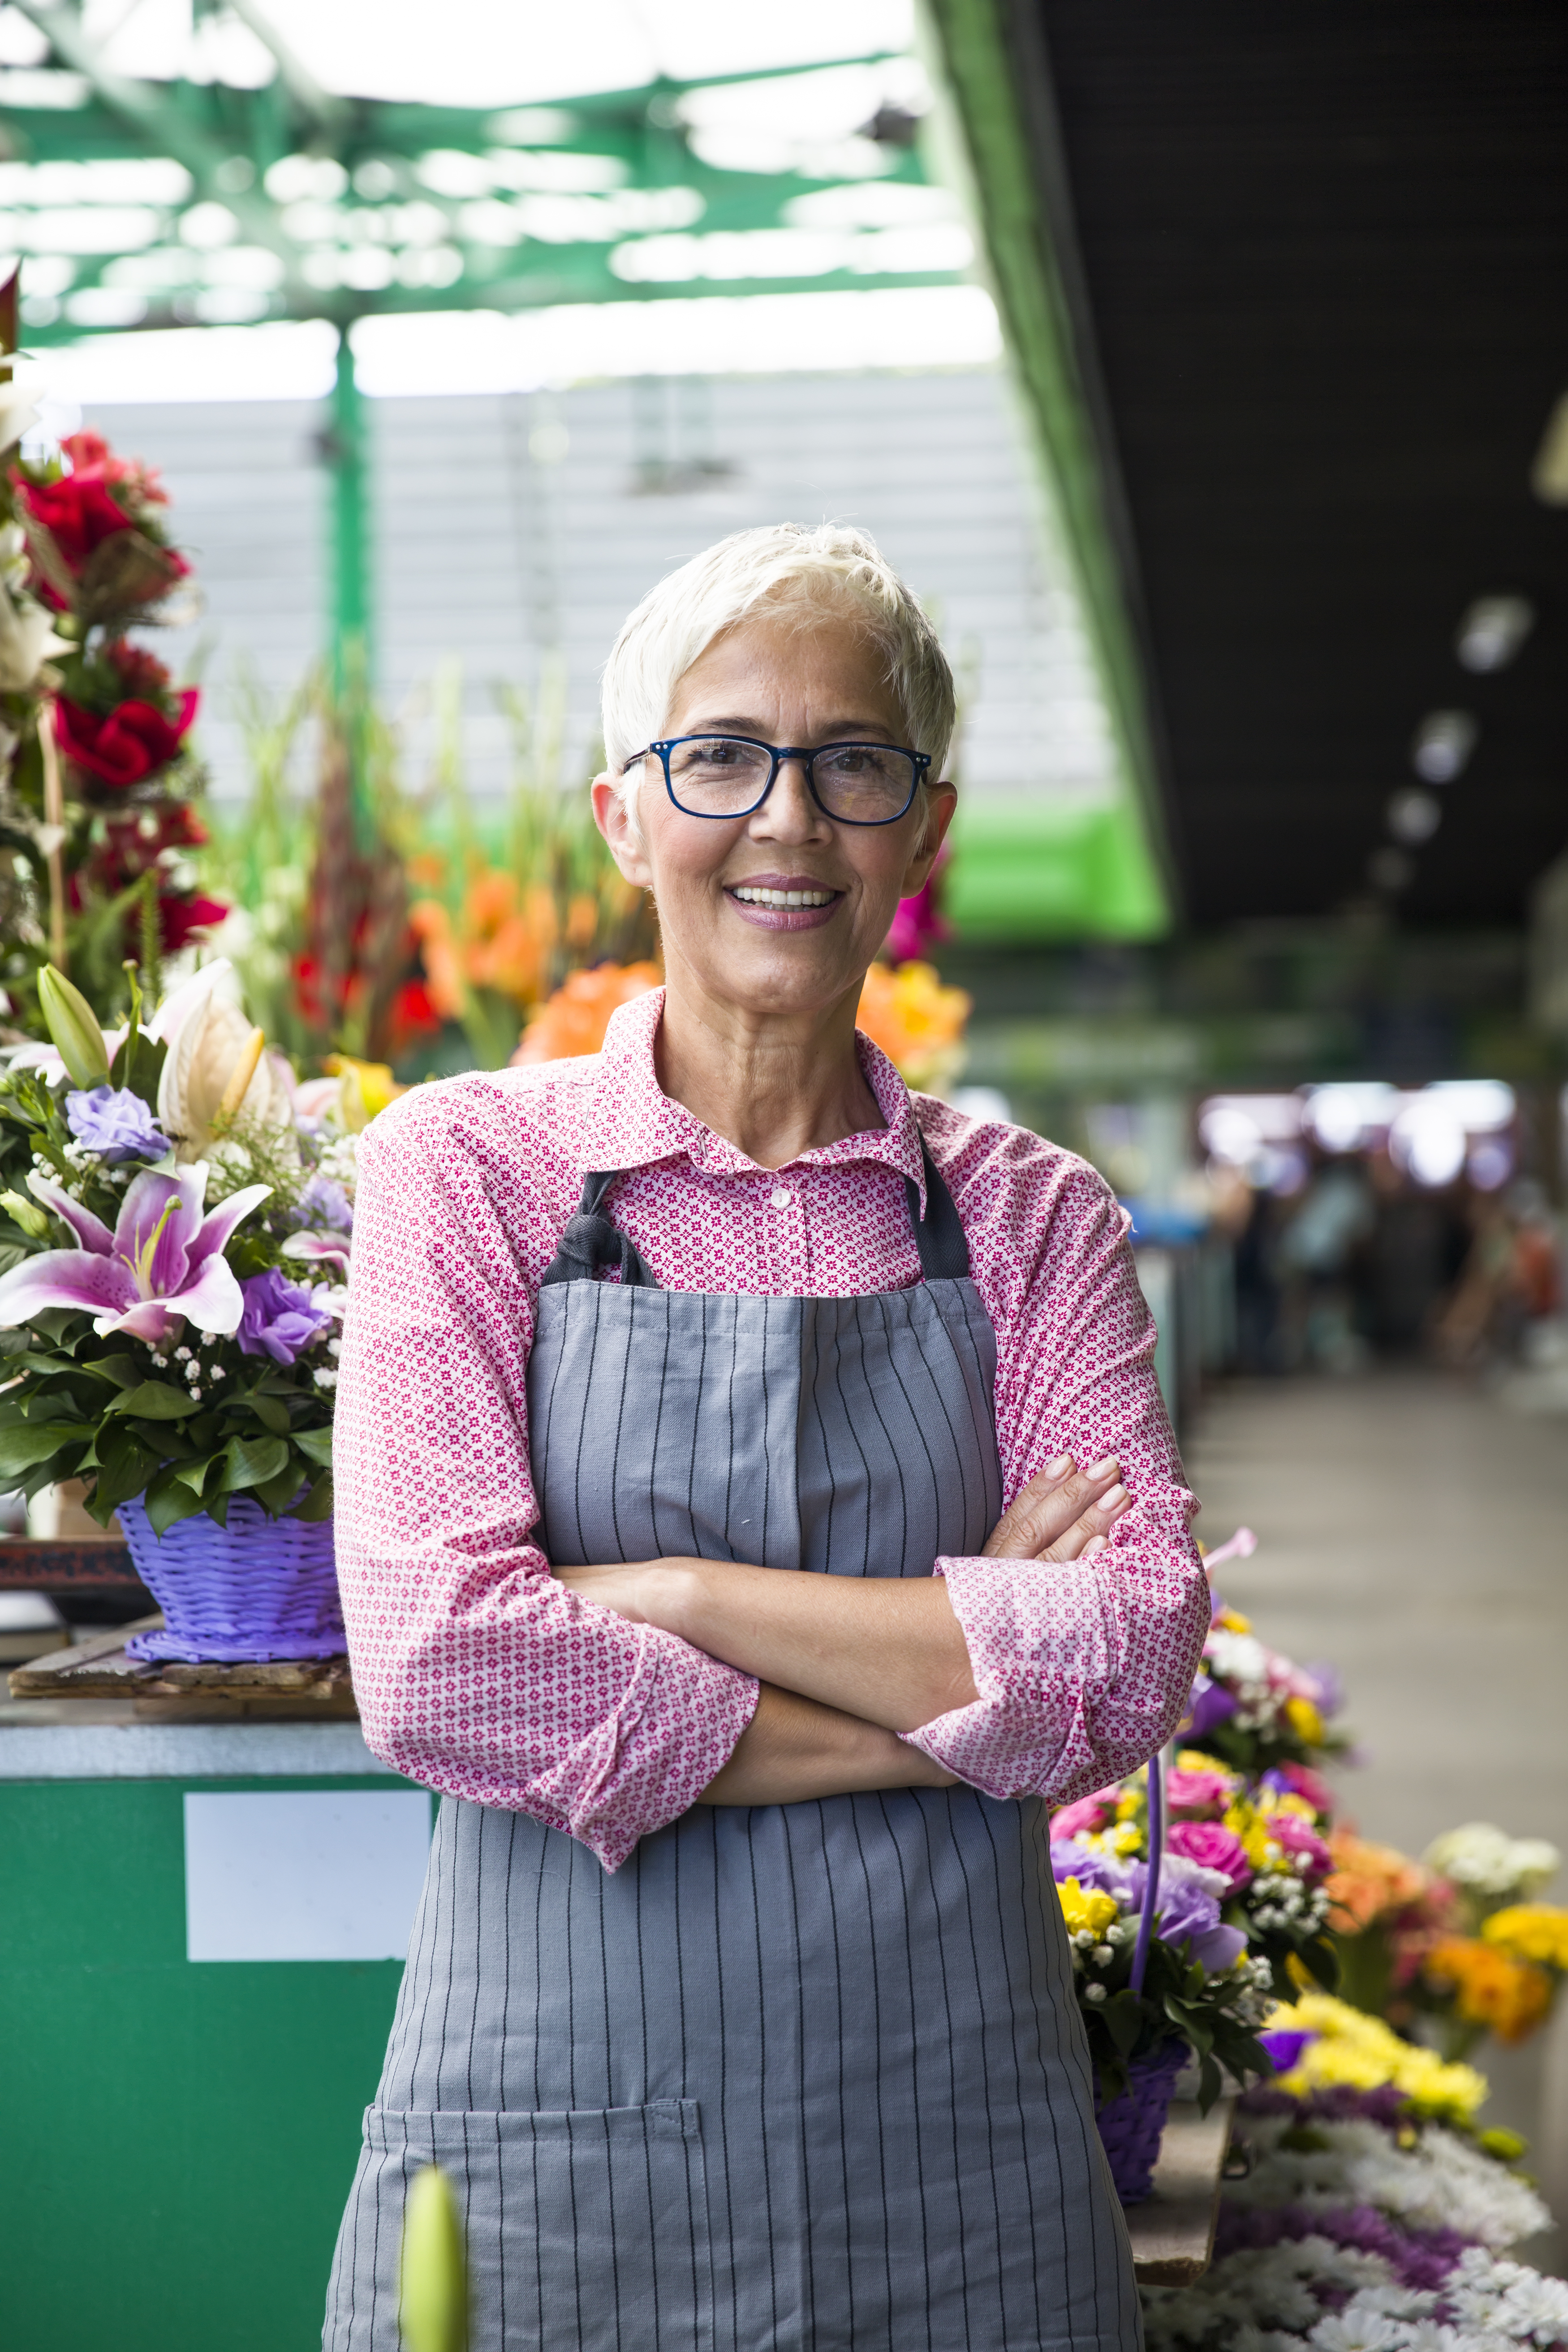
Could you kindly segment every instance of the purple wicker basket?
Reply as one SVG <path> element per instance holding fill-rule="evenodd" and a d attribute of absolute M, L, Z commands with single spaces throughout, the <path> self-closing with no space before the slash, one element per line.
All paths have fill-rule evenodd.
<path fill-rule="evenodd" d="M 1119 2198 L 1124 2206 L 1139 2202 L 1150 2196 L 1166 2117 L 1175 2083 L 1190 2054 L 1185 2042 L 1174 2038 L 1128 2064 L 1129 2092 L 1097 2107 L 1096 2119 Z"/>
<path fill-rule="evenodd" d="M 119 1517 L 138 1573 L 163 1611 L 165 1629 L 134 1635 L 126 1644 L 128 1654 L 145 1661 L 240 1663 L 318 1659 L 344 1653 L 346 1642 L 335 1573 L 332 1523 L 271 1517 L 255 1501 L 237 1496 L 228 1505 L 226 1528 L 204 1512 L 178 1522 L 160 1539 L 139 1500 L 119 1505 Z"/>

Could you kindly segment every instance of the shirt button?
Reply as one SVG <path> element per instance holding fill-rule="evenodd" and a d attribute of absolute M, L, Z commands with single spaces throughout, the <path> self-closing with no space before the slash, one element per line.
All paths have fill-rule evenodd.
<path fill-rule="evenodd" d="M 790 1206 L 793 1195 L 786 1187 L 778 1186 L 773 1189 L 771 1196 L 772 1205 L 777 1209 L 784 1209 Z"/>

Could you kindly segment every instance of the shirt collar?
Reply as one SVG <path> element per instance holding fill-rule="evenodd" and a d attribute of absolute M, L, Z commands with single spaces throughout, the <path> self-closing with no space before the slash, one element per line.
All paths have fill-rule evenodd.
<path fill-rule="evenodd" d="M 617 1008 L 608 1024 L 589 1116 L 578 1151 L 580 1173 L 626 1169 L 683 1156 L 699 1171 L 718 1174 L 772 1173 L 705 1125 L 682 1105 L 665 1095 L 658 1083 L 653 1045 L 663 1012 L 665 991 L 658 987 Z M 886 1125 L 800 1153 L 790 1166 L 834 1166 L 864 1161 L 880 1162 L 917 1183 L 922 1217 L 925 1212 L 924 1168 L 919 1130 L 909 1090 L 891 1061 L 862 1033 L 856 1033 L 861 1069 L 878 1102 Z"/>

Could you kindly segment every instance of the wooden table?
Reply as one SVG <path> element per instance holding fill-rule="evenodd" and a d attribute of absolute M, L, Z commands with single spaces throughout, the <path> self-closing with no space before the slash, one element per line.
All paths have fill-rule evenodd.
<path fill-rule="evenodd" d="M 1204 2117 L 1195 2104 L 1175 2103 L 1170 2110 L 1150 2199 L 1126 2210 L 1137 2279 L 1140 2284 L 1189 2285 L 1205 2273 L 1211 2260 L 1220 2198 L 1221 2175 L 1229 2142 L 1235 2100 L 1221 2099 Z"/>

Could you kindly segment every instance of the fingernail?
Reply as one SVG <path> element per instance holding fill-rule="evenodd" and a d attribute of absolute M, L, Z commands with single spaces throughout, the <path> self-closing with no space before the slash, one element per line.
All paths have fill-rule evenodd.
<path fill-rule="evenodd" d="M 1102 1511 L 1110 1511 L 1118 1509 L 1130 1499 L 1128 1493 L 1124 1486 L 1118 1483 L 1100 1497 L 1097 1507 Z"/>
<path fill-rule="evenodd" d="M 1073 1457 L 1069 1454 L 1064 1454 L 1046 1464 L 1042 1475 L 1058 1479 L 1066 1475 L 1074 1467 Z"/>
<path fill-rule="evenodd" d="M 1095 1536 L 1086 1544 L 1081 1558 L 1087 1558 L 1107 1550 L 1110 1547 L 1108 1538 L 1103 1536 Z"/>
<path fill-rule="evenodd" d="M 1091 1478 L 1099 1478 L 1114 1475 L 1120 1467 L 1116 1456 L 1108 1456 L 1091 1467 L 1086 1475 Z"/>

